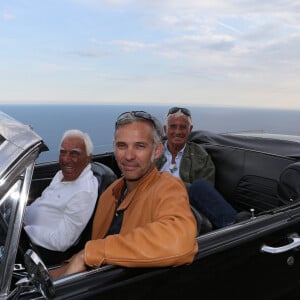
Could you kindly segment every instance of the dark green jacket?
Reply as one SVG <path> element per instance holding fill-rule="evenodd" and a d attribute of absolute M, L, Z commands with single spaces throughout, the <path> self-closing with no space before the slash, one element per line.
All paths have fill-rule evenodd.
<path fill-rule="evenodd" d="M 187 142 L 184 151 L 179 168 L 179 174 L 187 189 L 188 189 L 193 181 L 197 179 L 204 179 L 211 183 L 214 187 L 215 177 L 215 167 L 213 162 L 210 156 L 204 148 L 200 145 L 193 142 Z M 156 162 L 156 167 L 160 170 L 167 160 L 164 154 L 158 158 Z"/>

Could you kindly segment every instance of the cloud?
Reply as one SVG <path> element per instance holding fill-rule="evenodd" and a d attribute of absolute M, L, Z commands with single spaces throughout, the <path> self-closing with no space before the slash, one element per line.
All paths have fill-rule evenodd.
<path fill-rule="evenodd" d="M 9 21 L 15 19 L 16 17 L 13 13 L 6 11 L 5 11 L 1 13 L 1 18 L 7 21 Z"/>
<path fill-rule="evenodd" d="M 122 40 L 116 40 L 112 42 L 112 44 L 116 45 L 122 49 L 122 51 L 129 52 L 133 52 L 142 50 L 146 48 L 150 48 L 144 43 L 136 41 Z"/>
<path fill-rule="evenodd" d="M 300 2 L 296 0 L 213 0 L 207 1 L 193 0 L 54 0 L 50 2 L 27 0 L 21 5 L 11 5 L 1 16 L 2 20 L 16 20 L 12 22 L 2 22 L 1 50 L 4 54 L 1 81 L 4 89 L 13 97 L 15 90 L 5 87 L 16 87 L 33 95 L 36 99 L 46 97 L 42 91 L 48 91 L 59 82 L 59 88 L 54 92 L 67 95 L 68 99 L 89 93 L 89 97 L 96 99 L 103 95 L 107 101 L 123 98 L 125 102 L 129 99 L 140 99 L 142 94 L 145 100 L 161 102 L 166 100 L 173 101 L 183 99 L 200 103 L 258 105 L 282 105 L 282 99 L 289 105 L 295 105 L 300 85 Z M 36 83 L 37 78 L 41 87 L 37 92 Z M 36 90 L 30 91 L 30 86 L 34 86 Z"/>

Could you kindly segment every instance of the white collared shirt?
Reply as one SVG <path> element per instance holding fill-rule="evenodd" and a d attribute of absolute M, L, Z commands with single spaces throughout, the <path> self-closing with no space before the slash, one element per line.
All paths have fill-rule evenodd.
<path fill-rule="evenodd" d="M 161 169 L 161 171 L 166 171 L 170 173 L 174 176 L 180 178 L 179 171 L 179 169 L 180 165 L 184 150 L 186 146 L 183 147 L 178 153 L 175 159 L 175 164 L 172 164 L 172 155 L 168 149 L 167 144 L 167 142 L 165 142 L 164 147 L 164 154 L 167 160 L 166 162 Z"/>
<path fill-rule="evenodd" d="M 24 219 L 25 229 L 33 243 L 48 249 L 58 251 L 64 251 L 74 244 L 85 227 L 93 212 L 98 195 L 98 182 L 91 170 L 91 165 L 89 164 L 75 181 L 62 181 L 63 177 L 61 170 L 56 173 L 49 186 L 43 191 L 42 195 L 38 198 L 29 206 L 27 206 Z"/>

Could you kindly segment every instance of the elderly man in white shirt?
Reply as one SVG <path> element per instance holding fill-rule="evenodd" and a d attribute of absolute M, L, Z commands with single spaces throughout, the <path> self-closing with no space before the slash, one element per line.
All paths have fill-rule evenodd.
<path fill-rule="evenodd" d="M 91 169 L 91 161 L 93 149 L 93 145 L 89 135 L 80 131 L 81 130 L 67 130 L 62 137 L 59 156 L 59 161 L 61 170 L 56 173 L 49 186 L 43 191 L 42 195 L 33 202 L 26 210 L 24 222 L 24 228 L 31 240 L 36 246 L 45 263 L 53 264 L 57 263 L 66 258 L 63 253 L 75 243 L 84 229 L 92 215 L 98 196 L 98 182 Z"/>

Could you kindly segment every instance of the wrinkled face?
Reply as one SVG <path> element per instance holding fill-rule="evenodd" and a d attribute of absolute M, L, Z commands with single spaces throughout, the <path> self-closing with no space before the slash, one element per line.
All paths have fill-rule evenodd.
<path fill-rule="evenodd" d="M 186 115 L 177 116 L 173 114 L 168 117 L 168 121 L 164 128 L 168 142 L 168 144 L 181 148 L 182 148 L 187 141 L 193 127 L 189 125 L 188 118 Z"/>
<path fill-rule="evenodd" d="M 137 121 L 132 123 L 119 126 L 115 135 L 114 147 L 115 155 L 118 165 L 127 182 L 138 182 L 151 168 L 154 164 L 154 159 L 156 159 L 160 156 L 162 149 L 161 143 L 156 147 L 154 146 L 153 141 L 152 126 L 147 122 L 141 121 Z"/>
<path fill-rule="evenodd" d="M 61 145 L 59 157 L 59 161 L 62 172 L 64 177 L 63 181 L 71 181 L 77 179 L 80 175 L 83 170 L 87 165 L 90 161 L 90 157 L 87 155 L 86 148 L 84 142 L 81 138 L 77 137 L 68 137 L 64 139 Z"/>

